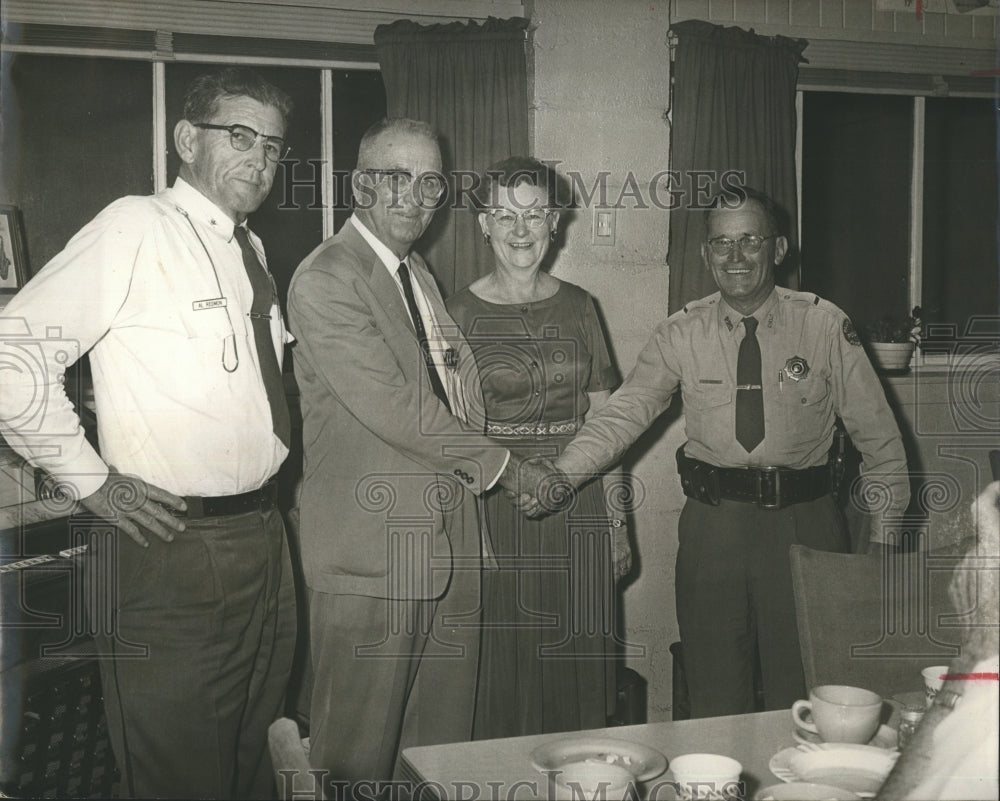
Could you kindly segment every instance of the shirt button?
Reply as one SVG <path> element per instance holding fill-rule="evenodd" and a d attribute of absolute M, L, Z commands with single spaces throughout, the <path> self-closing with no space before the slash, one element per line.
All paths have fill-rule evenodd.
<path fill-rule="evenodd" d="M 801 405 L 802 404 L 806 404 L 808 401 L 806 397 L 802 397 L 800 400 Z"/>
<path fill-rule="evenodd" d="M 521 312 L 524 313 L 528 311 L 528 306 L 524 305 L 526 306 L 521 306 L 520 309 Z"/>
<path fill-rule="evenodd" d="M 533 367 L 538 367 L 538 362 L 534 360 L 529 364 Z"/>

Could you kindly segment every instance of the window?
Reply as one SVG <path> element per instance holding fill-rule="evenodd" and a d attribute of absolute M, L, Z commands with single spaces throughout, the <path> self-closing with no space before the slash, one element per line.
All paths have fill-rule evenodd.
<path fill-rule="evenodd" d="M 997 315 L 999 269 L 997 247 L 998 206 L 995 111 L 993 101 L 983 98 L 927 98 L 925 113 L 925 140 L 921 296 L 924 316 L 933 329 L 957 326 L 955 334 L 961 336 L 973 315 Z"/>
<path fill-rule="evenodd" d="M 997 316 L 997 180 L 995 168 L 995 123 L 990 98 L 925 98 L 894 95 L 806 91 L 802 102 L 802 286 L 842 306 L 859 328 L 886 315 L 904 315 L 917 303 L 934 330 L 961 336 L 972 316 Z"/>
<path fill-rule="evenodd" d="M 37 272 L 87 222 L 112 200 L 128 194 L 148 194 L 153 191 L 152 146 L 152 85 L 150 64 L 136 61 L 20 54 L 4 57 L 4 92 L 9 86 L 17 102 L 4 98 L 3 142 L 0 151 L 0 201 L 20 206 L 24 219 L 30 270 Z"/>
<path fill-rule="evenodd" d="M 4 54 L 4 71 L 17 98 L 16 113 L 9 113 L 6 97 L 3 136 L 0 149 L 0 202 L 18 205 L 24 214 L 31 271 L 36 272 L 65 246 L 66 242 L 107 204 L 126 194 L 150 194 L 155 188 L 154 120 L 161 114 L 166 120 L 166 186 L 174 182 L 180 165 L 173 148 L 173 124 L 181 117 L 184 89 L 195 76 L 219 65 L 180 60 L 163 66 L 143 60 L 22 53 Z M 265 243 L 269 265 L 284 301 L 291 276 L 303 258 L 346 220 L 352 206 L 347 175 L 355 165 L 358 143 L 366 127 L 386 114 L 385 91 L 379 71 L 371 69 L 327 69 L 293 66 L 253 66 L 262 76 L 290 94 L 296 106 L 287 142 L 293 150 L 278 168 L 272 193 L 249 222 Z M 154 89 L 162 74 L 162 100 L 156 100 Z M 338 180 L 324 185 L 331 172 Z"/>

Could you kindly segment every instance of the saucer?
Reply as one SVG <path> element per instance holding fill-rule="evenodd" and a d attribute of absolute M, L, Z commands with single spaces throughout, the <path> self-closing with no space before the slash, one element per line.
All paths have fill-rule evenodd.
<path fill-rule="evenodd" d="M 766 787 L 758 791 L 754 796 L 754 801 L 860 801 L 860 796 L 848 790 L 830 785 L 800 782 L 796 781 L 788 783 Z"/>
<path fill-rule="evenodd" d="M 891 751 L 898 749 L 898 732 L 888 725 L 882 724 L 869 742 L 869 746 Z M 824 740 L 818 734 L 795 727 L 793 731 L 793 737 L 796 742 L 804 744 L 823 744 Z"/>
<path fill-rule="evenodd" d="M 863 798 L 875 796 L 891 769 L 899 753 L 864 745 L 850 744 L 827 744 L 807 749 L 803 746 L 783 749 L 773 756 L 768 765 L 771 772 L 783 782 L 805 782 L 832 785 L 852 792 Z"/>

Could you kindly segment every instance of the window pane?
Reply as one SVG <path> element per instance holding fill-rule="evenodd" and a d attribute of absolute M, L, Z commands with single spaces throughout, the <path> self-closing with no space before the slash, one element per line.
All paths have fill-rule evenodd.
<path fill-rule="evenodd" d="M 996 125 L 993 101 L 988 98 L 929 98 L 926 102 L 922 301 L 924 316 L 929 323 L 942 323 L 960 337 L 966 330 L 968 318 L 974 315 L 998 315 L 997 196 Z M 942 329 L 935 325 L 935 334 Z"/>
<path fill-rule="evenodd" d="M 912 101 L 910 97 L 840 93 L 810 92 L 804 93 L 802 192 L 802 287 L 835 303 L 850 315 L 858 328 L 887 315 L 904 315 L 908 310 L 910 176 L 912 147 Z"/>
<path fill-rule="evenodd" d="M 23 211 L 30 269 L 35 273 L 66 245 L 67 241 L 105 206 L 123 195 L 152 193 L 152 68 L 149 62 L 27 54 L 3 55 L 4 68 L 3 139 L 0 143 L 0 201 L 20 206 Z"/>
<path fill-rule="evenodd" d="M 335 70 L 332 74 L 332 95 L 333 121 L 334 175 L 338 176 L 337 195 L 334 201 L 334 218 L 335 230 L 339 230 L 351 213 L 351 188 L 347 174 L 356 167 L 359 142 L 363 134 L 373 123 L 386 116 L 386 98 L 383 80 L 380 72 L 359 70 L 351 71 Z"/>
<path fill-rule="evenodd" d="M 305 256 L 322 241 L 321 154 L 320 73 L 319 69 L 271 67 L 253 67 L 263 78 L 284 90 L 292 97 L 295 107 L 286 141 L 293 148 L 288 159 L 279 164 L 271 193 L 258 211 L 250 216 L 249 225 L 264 243 L 268 266 L 274 277 L 283 303 L 287 295 L 287 288 L 294 270 Z M 218 65 L 178 63 L 166 67 L 166 117 L 168 126 L 172 126 L 182 117 L 184 93 L 191 80 L 205 72 L 218 69 Z M 178 174 L 179 161 L 170 138 L 168 161 L 168 176 L 171 185 Z M 293 179 L 302 185 L 292 186 Z"/>

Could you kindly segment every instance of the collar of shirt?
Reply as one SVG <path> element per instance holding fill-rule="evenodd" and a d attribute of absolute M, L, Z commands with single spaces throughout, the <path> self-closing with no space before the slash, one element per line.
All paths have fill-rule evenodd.
<path fill-rule="evenodd" d="M 356 215 L 351 215 L 350 221 L 374 251 L 379 259 L 389 272 L 392 277 L 398 282 L 396 275 L 400 262 L 406 262 L 409 267 L 408 257 L 399 258 L 366 227 Z"/>
<path fill-rule="evenodd" d="M 720 326 L 720 330 L 725 330 L 734 338 L 742 339 L 744 332 L 741 323 L 742 319 L 747 316 L 753 316 L 759 321 L 758 332 L 770 329 L 777 314 L 778 294 L 776 287 L 761 306 L 751 315 L 745 315 L 735 310 L 721 297 L 718 306 L 718 311 Z"/>
<path fill-rule="evenodd" d="M 234 221 L 220 208 L 194 187 L 178 176 L 171 190 L 175 204 L 188 214 L 190 218 L 199 222 L 217 233 L 228 242 L 232 240 L 235 227 Z"/>

